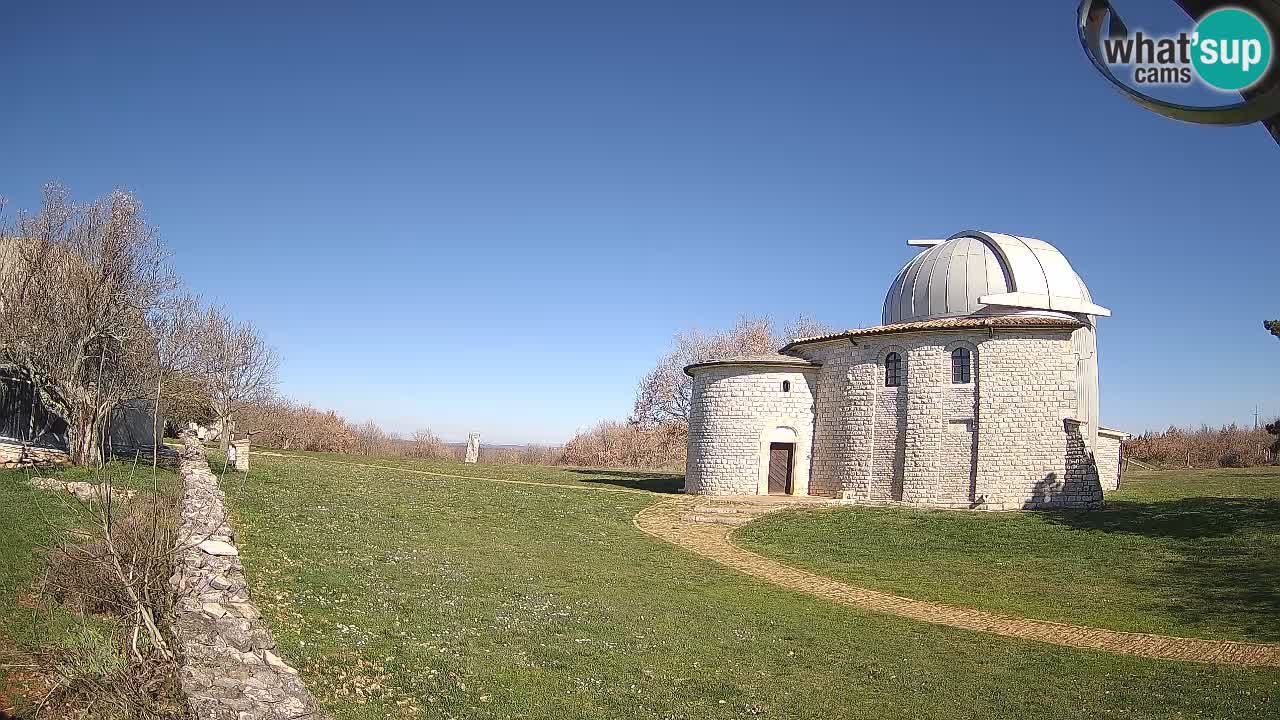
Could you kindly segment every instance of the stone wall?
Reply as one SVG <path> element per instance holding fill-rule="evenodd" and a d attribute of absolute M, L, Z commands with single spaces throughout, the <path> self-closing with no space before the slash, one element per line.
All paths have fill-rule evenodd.
<path fill-rule="evenodd" d="M 982 371 L 979 388 L 979 455 L 977 487 L 979 505 L 991 509 L 1019 509 L 1062 506 L 1087 507 L 1101 502 L 1101 489 L 1088 455 L 1082 455 L 1084 440 L 1077 427 L 1069 427 L 1065 420 L 1077 417 L 1077 364 L 1070 333 L 1043 331 L 999 334 L 980 344 Z"/>
<path fill-rule="evenodd" d="M 952 505 L 970 503 L 976 489 L 977 453 L 977 433 L 976 392 L 975 383 L 951 385 L 944 390 L 943 432 L 940 452 L 937 500 Z"/>
<path fill-rule="evenodd" d="M 1104 429 L 1099 431 L 1095 456 L 1100 483 L 1104 491 L 1111 491 L 1119 489 L 1121 468 L 1120 461 L 1121 443 L 1129 435 Z"/>
<path fill-rule="evenodd" d="M 69 457 L 66 451 L 59 449 L 34 446 L 17 441 L 0 440 L 0 468 L 21 467 L 36 465 L 55 464 L 67 462 Z"/>
<path fill-rule="evenodd" d="M 1000 329 L 909 333 L 832 341 L 797 347 L 794 354 L 823 364 L 818 380 L 811 493 L 864 502 L 896 500 L 929 506 L 1010 509 L 1056 506 L 1093 506 L 1102 500 L 1098 474 L 1088 453 L 1081 454 L 1082 436 L 1063 422 L 1077 413 L 1077 362 L 1069 329 Z M 952 384 L 950 353 L 960 345 L 972 352 L 972 383 Z M 905 388 L 884 388 L 884 359 L 891 350 L 903 356 L 906 372 Z"/>
<path fill-rule="evenodd" d="M 871 454 L 857 452 L 869 445 L 874 430 L 875 414 L 858 411 L 868 407 L 877 400 L 871 376 L 876 370 L 854 362 L 848 342 L 823 344 L 819 352 L 803 355 L 823 363 L 817 375 L 816 410 L 813 437 L 813 457 L 809 490 L 811 495 L 834 497 L 846 494 L 869 500 L 869 478 L 873 460 Z"/>
<path fill-rule="evenodd" d="M 250 594 L 217 480 L 209 468 L 202 448 L 193 436 L 187 436 L 179 470 L 184 484 L 174 576 L 170 579 L 176 593 L 172 626 L 176 646 L 181 655 L 180 681 L 194 720 L 309 720 L 322 718 L 317 702 L 301 682 L 296 671 L 274 652 L 276 644 Z"/>
<path fill-rule="evenodd" d="M 905 387 L 878 387 L 871 393 L 874 397 L 871 450 L 872 454 L 867 499 L 875 501 L 902 500 L 902 484 L 908 432 L 906 427 L 907 411 L 907 395 Z"/>
<path fill-rule="evenodd" d="M 685 491 L 692 494 L 757 494 L 762 476 L 762 449 L 767 454 L 770 433 L 780 427 L 795 430 L 794 481 L 797 494 L 805 494 L 809 478 L 814 416 L 814 392 L 817 382 L 817 368 L 792 369 L 744 366 L 712 366 L 695 370 L 690 415 Z M 790 391 L 782 390 L 784 381 L 790 384 Z"/>

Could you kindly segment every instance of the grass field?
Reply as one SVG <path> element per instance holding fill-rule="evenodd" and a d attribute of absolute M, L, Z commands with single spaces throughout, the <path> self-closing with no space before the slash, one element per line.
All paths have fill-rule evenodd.
<path fill-rule="evenodd" d="M 739 530 L 733 538 L 741 545 L 834 578 L 892 593 L 1036 618 L 1126 630 L 1211 638 L 1280 641 L 1280 474 L 1274 467 L 1236 470 L 1135 473 L 1126 477 L 1123 492 L 1108 494 L 1105 510 L 1022 513 L 978 513 L 849 507 L 809 512 L 775 513 Z"/>
<path fill-rule="evenodd" d="M 223 480 L 254 592 L 288 657 L 334 718 L 433 717 L 555 718 L 581 717 L 702 718 L 977 718 L 1024 716 L 1080 717 L 1271 717 L 1280 705 L 1280 672 L 1145 660 L 1068 649 L 948 629 L 841 607 L 755 581 L 642 534 L 630 524 L 635 513 L 680 484 L 676 475 L 344 458 L 387 468 L 351 468 L 323 458 L 254 457 L 249 476 L 229 475 Z M 500 483 L 414 474 L 411 468 L 516 481 Z M 806 521 L 828 522 L 823 513 L 784 518 L 801 538 Z M 1176 488 L 1148 494 L 1153 503 L 1188 494 Z M 580 488 L 628 489 L 632 492 L 590 492 Z"/>
<path fill-rule="evenodd" d="M 91 521 L 85 507 L 66 494 L 34 489 L 29 483 L 30 477 L 52 477 L 66 481 L 97 481 L 99 477 L 110 479 L 116 487 L 135 488 L 150 483 L 151 469 L 115 462 L 106 465 L 101 476 L 82 468 L 0 470 L 0 696 L 5 695 L 6 681 L 11 671 L 20 672 L 31 664 L 31 656 L 83 637 L 81 631 L 87 628 L 103 637 L 109 637 L 118 626 L 114 620 L 103 617 L 79 617 L 53 604 L 36 602 L 34 584 L 43 571 L 46 558 L 45 552 L 59 537 L 58 529 L 75 529 Z M 177 475 L 161 468 L 159 478 L 169 493 L 177 485 Z"/>

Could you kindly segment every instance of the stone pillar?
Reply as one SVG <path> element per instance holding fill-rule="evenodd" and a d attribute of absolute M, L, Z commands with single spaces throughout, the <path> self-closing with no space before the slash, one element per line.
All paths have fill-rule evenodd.
<path fill-rule="evenodd" d="M 479 451 L 480 447 L 480 434 L 472 432 L 468 434 L 467 448 L 464 462 L 470 464 L 474 464 L 478 462 Z"/>
<path fill-rule="evenodd" d="M 230 443 L 235 447 L 235 453 L 236 457 L 235 464 L 235 469 L 239 472 L 248 472 L 249 468 L 249 462 L 250 440 L 246 438 L 245 439 L 235 440 Z"/>

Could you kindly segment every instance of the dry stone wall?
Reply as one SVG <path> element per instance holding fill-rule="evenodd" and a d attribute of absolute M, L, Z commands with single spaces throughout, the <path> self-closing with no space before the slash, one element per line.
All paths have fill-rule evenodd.
<path fill-rule="evenodd" d="M 296 670 L 275 652 L 276 644 L 256 605 L 252 601 L 233 532 L 226 515 L 223 495 L 195 436 L 187 436 L 179 470 L 184 484 L 174 576 L 170 579 L 176 593 L 172 630 L 181 656 L 180 683 L 195 720 L 311 720 L 322 718 L 317 702 L 302 683 Z"/>
<path fill-rule="evenodd" d="M 756 494 L 759 487 L 762 447 L 767 452 L 768 433 L 780 427 L 789 427 L 796 432 L 793 464 L 797 484 L 809 477 L 817 368 L 792 370 L 769 367 L 733 366 L 715 366 L 695 370 L 693 400 L 690 410 L 688 450 L 685 491 L 692 494 Z M 789 383 L 789 391 L 782 390 L 784 381 Z"/>
<path fill-rule="evenodd" d="M 68 454 L 61 449 L 40 447 L 6 439 L 0 439 L 0 468 L 22 467 L 57 464 L 67 462 L 69 458 Z"/>

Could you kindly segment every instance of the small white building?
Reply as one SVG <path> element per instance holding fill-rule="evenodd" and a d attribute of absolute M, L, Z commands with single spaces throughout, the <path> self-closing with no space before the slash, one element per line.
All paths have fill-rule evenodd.
<path fill-rule="evenodd" d="M 1099 426 L 1096 318 L 1111 312 L 1094 303 L 1086 286 L 1057 248 L 1037 239 L 967 230 L 944 240 L 911 242 L 925 249 L 899 272 L 885 297 L 882 325 L 792 341 L 774 355 L 733 358 L 695 364 L 684 369 L 693 379 L 685 491 L 696 494 L 786 494 L 823 496 L 865 503 L 899 502 L 936 507 L 1016 509 L 1048 507 L 1098 507 L 1104 491 L 1119 487 L 1119 444 L 1126 434 Z"/>

